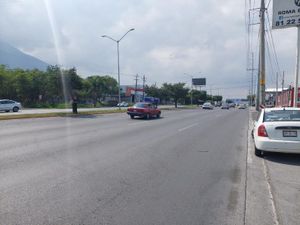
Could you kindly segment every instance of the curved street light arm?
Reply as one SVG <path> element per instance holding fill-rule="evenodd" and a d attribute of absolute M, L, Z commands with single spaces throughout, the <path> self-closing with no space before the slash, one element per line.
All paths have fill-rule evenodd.
<path fill-rule="evenodd" d="M 120 42 L 107 35 L 102 35 L 101 37 L 110 39 L 115 42 Z"/>
<path fill-rule="evenodd" d="M 119 42 L 130 32 L 136 29 L 133 28 L 129 30 L 117 41 Z"/>

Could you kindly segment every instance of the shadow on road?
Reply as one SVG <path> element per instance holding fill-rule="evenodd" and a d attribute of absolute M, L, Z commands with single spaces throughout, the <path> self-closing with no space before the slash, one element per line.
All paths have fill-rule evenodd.
<path fill-rule="evenodd" d="M 152 117 L 148 119 L 141 117 L 136 117 L 133 119 L 131 120 L 139 120 L 143 121 L 152 120 L 159 120 L 165 118 L 161 116 L 161 117 L 158 118 Z"/>
<path fill-rule="evenodd" d="M 275 153 L 270 153 L 272 152 L 268 153 L 267 154 L 264 158 L 266 160 L 278 163 L 283 164 L 291 165 L 300 166 L 300 154 L 293 154 Z"/>
<path fill-rule="evenodd" d="M 98 117 L 95 115 L 82 115 L 78 114 L 76 115 L 69 115 L 68 117 L 74 118 L 77 119 L 75 118 L 82 119 L 93 119 Z"/>

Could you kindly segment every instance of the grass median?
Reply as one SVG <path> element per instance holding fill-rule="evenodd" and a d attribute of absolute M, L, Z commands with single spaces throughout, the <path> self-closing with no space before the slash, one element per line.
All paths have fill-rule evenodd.
<path fill-rule="evenodd" d="M 26 114 L 14 114 L 10 115 L 0 116 L 0 120 L 20 119 L 40 118 L 55 117 L 77 117 L 88 116 L 106 114 L 121 113 L 125 113 L 126 111 L 126 109 L 120 109 L 122 110 L 116 109 L 112 109 L 114 110 L 97 110 L 80 112 L 79 110 L 78 114 L 74 114 L 70 112 L 58 112 L 46 113 Z"/>
<path fill-rule="evenodd" d="M 95 116 L 105 114 L 121 113 L 125 113 L 128 109 L 123 109 L 119 110 L 119 109 L 99 110 L 84 111 L 80 112 L 80 108 L 79 110 L 78 114 L 74 114 L 71 112 L 57 112 L 43 113 L 23 114 L 22 114 L 0 115 L 0 120 L 22 119 L 40 118 L 57 117 L 78 117 L 78 118 L 82 117 Z M 194 107 L 187 106 L 183 107 L 179 107 L 177 108 L 173 107 L 163 108 L 161 109 L 162 111 L 173 110 L 192 109 L 196 109 L 198 107 Z"/>

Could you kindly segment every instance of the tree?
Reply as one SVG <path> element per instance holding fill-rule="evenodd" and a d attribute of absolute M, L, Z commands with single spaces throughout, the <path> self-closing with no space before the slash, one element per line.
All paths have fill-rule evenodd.
<path fill-rule="evenodd" d="M 101 77 L 103 84 L 103 92 L 102 97 L 104 97 L 108 95 L 116 95 L 118 92 L 118 85 L 117 81 L 113 78 L 109 76 L 104 76 L 102 77 Z"/>
<path fill-rule="evenodd" d="M 77 74 L 76 68 L 72 67 L 74 68 L 72 68 L 68 70 L 63 70 L 62 73 L 64 77 L 65 84 L 63 88 L 65 88 L 65 94 L 67 94 L 67 96 L 65 96 L 73 99 L 76 95 L 76 98 L 80 90 L 81 90 L 83 85 L 82 84 L 82 78 L 80 78 Z"/>
<path fill-rule="evenodd" d="M 146 85 L 145 88 L 145 92 L 148 96 L 158 98 L 161 100 L 165 97 L 164 96 L 162 92 L 162 89 L 157 87 L 156 85 L 152 85 L 150 86 Z"/>
<path fill-rule="evenodd" d="M 197 102 L 196 103 L 198 104 L 200 102 L 205 102 L 207 100 L 207 96 L 206 91 L 192 90 L 191 90 L 188 95 L 189 99 L 190 99 L 192 93 L 193 103 Z"/>
<path fill-rule="evenodd" d="M 96 106 L 97 102 L 98 101 L 105 96 L 108 95 L 116 94 L 118 90 L 117 83 L 117 81 L 115 79 L 108 76 L 91 76 L 87 78 L 84 87 L 85 85 L 85 88 L 87 95 L 88 96 L 92 98 L 94 106 Z"/>
<path fill-rule="evenodd" d="M 178 101 L 181 99 L 185 99 L 188 93 L 189 89 L 184 87 L 185 85 L 185 83 L 178 83 L 172 84 L 164 83 L 162 87 L 162 90 L 164 94 L 168 97 L 172 98 L 174 100 L 175 106 L 177 109 Z"/>
<path fill-rule="evenodd" d="M 212 100 L 217 102 L 221 102 L 223 98 L 222 96 L 216 95 L 217 96 L 212 96 Z"/>

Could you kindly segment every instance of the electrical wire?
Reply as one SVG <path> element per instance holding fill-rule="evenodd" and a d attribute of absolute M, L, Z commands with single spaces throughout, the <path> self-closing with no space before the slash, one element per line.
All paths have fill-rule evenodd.
<path fill-rule="evenodd" d="M 268 21 L 267 23 L 269 27 L 269 32 L 270 34 L 272 47 L 275 58 L 276 63 L 278 70 L 279 73 L 281 70 L 278 60 L 278 57 L 276 49 L 274 42 L 273 33 L 272 35 L 271 25 L 269 17 L 269 14 L 267 10 L 267 21 Z"/>

